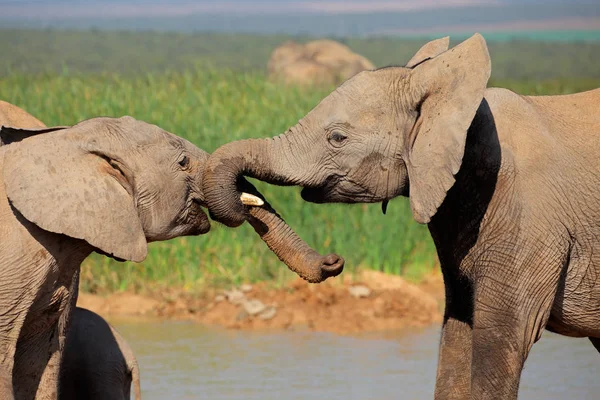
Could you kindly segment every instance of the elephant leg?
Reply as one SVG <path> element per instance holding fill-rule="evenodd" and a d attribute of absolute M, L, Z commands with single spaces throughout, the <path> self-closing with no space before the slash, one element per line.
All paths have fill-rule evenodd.
<path fill-rule="evenodd" d="M 57 326 L 51 338 L 51 345 L 52 353 L 43 371 L 37 391 L 36 399 L 50 400 L 54 400 L 58 398 L 58 384 L 61 356 L 59 330 Z"/>
<path fill-rule="evenodd" d="M 435 399 L 457 399 L 470 399 L 471 372 L 472 338 L 472 328 L 468 323 L 452 317 L 446 317 L 442 329 L 435 392 Z"/>
<path fill-rule="evenodd" d="M 532 346 L 539 338 L 548 320 L 554 296 L 556 286 L 552 279 L 545 280 L 537 278 L 533 279 L 515 275 L 512 280 L 497 276 L 487 276 L 479 279 L 477 283 L 473 324 L 473 346 L 471 380 L 472 397 L 476 399 L 517 399 L 522 369 Z M 520 282 L 519 286 L 514 285 L 515 281 Z"/>
<path fill-rule="evenodd" d="M 18 341 L 13 372 L 13 380 L 15 397 L 19 399 L 32 400 L 36 398 L 36 393 L 39 393 L 41 378 L 50 358 L 55 351 L 55 346 L 56 340 L 55 333 L 55 329 L 48 329 L 43 332 L 26 338 L 22 338 Z M 45 400 L 52 397 L 40 397 Z"/>
<path fill-rule="evenodd" d="M 15 361 L 15 356 L 17 347 L 18 337 L 23 325 L 25 318 L 25 312 L 15 313 L 15 317 L 7 321 L 2 321 L 0 329 L 0 360 L 0 399 L 10 399 L 14 398 L 15 387 L 13 381 Z M 9 328 L 7 325 L 13 325 Z"/>
<path fill-rule="evenodd" d="M 600 352 L 600 338 L 595 338 L 591 337 L 589 338 L 591 342 L 598 352 Z"/>
<path fill-rule="evenodd" d="M 435 392 L 435 399 L 457 399 L 470 399 L 472 342 L 473 290 L 471 282 L 460 278 L 453 272 L 454 268 L 441 268 L 444 274 L 445 294 L 445 313 L 441 336 Z"/>
<path fill-rule="evenodd" d="M 14 400 L 14 397 L 12 381 L 10 374 L 9 374 L 4 371 L 0 371 L 0 398 L 8 400 Z"/>
<path fill-rule="evenodd" d="M 56 303 L 56 309 L 51 315 L 58 315 L 54 322 L 50 323 L 44 319 L 40 319 L 40 325 L 36 327 L 34 319 L 30 321 L 29 330 L 38 333 L 31 335 L 22 335 L 17 344 L 15 359 L 14 375 L 18 380 L 14 382 L 15 386 L 15 397 L 20 399 L 55 400 L 59 397 L 59 385 L 60 367 L 68 326 L 77 298 L 74 286 L 78 281 L 77 272 L 69 284 L 69 291 L 63 287 L 59 292 L 60 298 Z"/>
<path fill-rule="evenodd" d="M 79 274 L 79 270 L 76 270 L 71 281 L 68 293 L 71 293 L 67 300 L 54 331 L 52 338 L 52 347 L 54 350 L 43 372 L 37 392 L 36 399 L 53 400 L 61 397 L 59 391 L 60 387 L 59 383 L 60 375 L 60 371 L 66 340 L 67 332 L 71 322 L 71 318 L 76 305 L 78 296 Z"/>

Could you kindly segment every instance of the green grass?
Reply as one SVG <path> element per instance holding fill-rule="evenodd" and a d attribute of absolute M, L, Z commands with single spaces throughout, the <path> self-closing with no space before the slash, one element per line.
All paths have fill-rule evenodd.
<path fill-rule="evenodd" d="M 221 144 L 241 138 L 272 136 L 294 124 L 326 95 L 329 90 L 283 88 L 267 81 L 261 73 L 241 73 L 223 69 L 217 70 L 199 66 L 186 72 L 157 73 L 133 77 L 107 76 L 39 75 L 35 76 L 11 75 L 0 80 L 0 98 L 22 107 L 49 125 L 73 124 L 89 117 L 130 115 L 155 124 L 186 138 L 210 153 Z M 302 238 L 320 252 L 336 252 L 347 259 L 347 274 L 359 268 L 370 268 L 417 279 L 432 268 L 436 261 L 435 250 L 426 227 L 413 222 L 407 199 L 399 198 L 390 202 L 387 216 L 382 215 L 379 204 L 365 205 L 318 205 L 302 202 L 298 188 L 280 188 L 259 183 L 258 187 Z M 142 263 L 118 263 L 106 257 L 93 255 L 85 261 L 82 273 L 82 288 L 88 291 L 101 292 L 121 290 L 143 291 L 149 288 L 168 286 L 194 291 L 208 285 L 228 285 L 246 281 L 271 280 L 279 284 L 293 276 L 267 248 L 248 225 L 235 229 L 228 229 L 213 223 L 213 230 L 206 236 L 180 238 L 167 242 L 151 244 L 148 258 Z M 600 87 L 600 80 L 559 80 L 538 83 L 513 81 L 492 82 L 492 85 L 507 87 L 521 93 L 558 94 Z"/>

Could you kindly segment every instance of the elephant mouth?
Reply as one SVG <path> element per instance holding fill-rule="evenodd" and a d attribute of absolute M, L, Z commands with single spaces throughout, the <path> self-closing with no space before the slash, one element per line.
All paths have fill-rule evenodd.
<path fill-rule="evenodd" d="M 207 215 L 202 208 L 206 206 L 200 199 L 193 198 L 192 203 L 191 214 L 193 220 L 194 220 L 192 224 L 193 226 L 189 235 L 200 235 L 205 234 L 209 232 L 211 227 L 210 221 Z"/>
<path fill-rule="evenodd" d="M 331 175 L 326 178 L 322 185 L 314 186 L 306 186 L 302 189 L 301 194 L 302 199 L 308 202 L 316 203 L 320 204 L 321 203 L 334 202 L 338 201 L 335 195 L 337 187 L 341 179 L 341 177 L 337 175 Z"/>
<path fill-rule="evenodd" d="M 356 183 L 347 180 L 343 180 L 341 176 L 334 175 L 327 178 L 323 184 L 319 186 L 308 186 L 303 188 L 301 192 L 301 196 L 305 201 L 319 204 L 324 203 L 344 203 L 348 204 L 355 203 L 372 203 L 381 201 L 386 199 L 377 197 L 367 189 Z"/>
<path fill-rule="evenodd" d="M 303 188 L 301 192 L 301 195 L 302 199 L 308 202 L 314 203 L 318 203 L 318 204 L 327 202 L 326 201 L 325 196 L 322 189 L 320 188 Z"/>

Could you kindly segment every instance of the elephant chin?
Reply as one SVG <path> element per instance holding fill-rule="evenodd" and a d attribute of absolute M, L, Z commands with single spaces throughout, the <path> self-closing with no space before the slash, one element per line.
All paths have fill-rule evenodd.
<path fill-rule="evenodd" d="M 207 215 L 202 211 L 200 211 L 200 217 L 198 218 L 198 222 L 190 234 L 192 236 L 205 234 L 209 232 L 211 228 L 211 225 Z"/>

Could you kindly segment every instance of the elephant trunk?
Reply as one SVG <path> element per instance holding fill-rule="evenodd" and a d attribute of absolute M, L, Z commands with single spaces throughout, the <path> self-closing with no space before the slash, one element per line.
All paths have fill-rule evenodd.
<path fill-rule="evenodd" d="M 337 275 L 343 271 L 344 259 L 334 254 L 322 256 L 308 246 L 281 218 L 266 201 L 262 207 L 246 206 L 240 200 L 242 193 L 246 192 L 264 199 L 252 185 L 244 179 L 244 175 L 278 185 L 292 185 L 301 182 L 301 177 L 296 169 L 277 164 L 275 158 L 279 156 L 289 160 L 291 157 L 282 157 L 287 138 L 283 135 L 272 139 L 251 139 L 232 142 L 217 149 L 210 157 L 206 165 L 203 180 L 203 190 L 210 214 L 212 218 L 230 227 L 237 227 L 247 220 L 266 244 L 289 268 L 307 281 L 315 283 Z"/>
<path fill-rule="evenodd" d="M 267 205 L 263 207 L 249 207 L 249 222 L 267 245 L 289 269 L 295 272 L 302 278 L 311 283 L 319 283 L 330 277 L 336 276 L 342 272 L 344 265 L 344 259 L 336 254 L 329 254 L 323 257 L 315 251 L 299 237 L 293 231 L 281 218 L 276 212 Z"/>
<path fill-rule="evenodd" d="M 275 138 L 241 140 L 226 144 L 219 148 L 210 156 L 204 171 L 203 190 L 211 218 L 230 227 L 237 227 L 249 218 L 248 209 L 240 202 L 240 196 L 243 191 L 253 193 L 253 188 L 249 189 L 248 184 L 242 176 L 249 176 L 275 185 L 293 185 L 294 177 L 290 175 L 290 170 L 282 165 L 276 165 L 275 157 L 282 155 L 282 141 L 286 140 L 283 135 Z"/>

